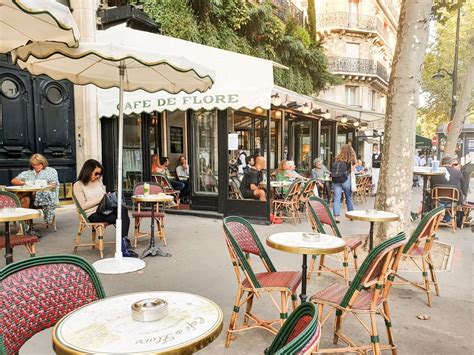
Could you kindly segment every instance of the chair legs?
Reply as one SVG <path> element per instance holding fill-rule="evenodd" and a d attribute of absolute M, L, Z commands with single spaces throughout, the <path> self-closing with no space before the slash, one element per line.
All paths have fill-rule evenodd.
<path fill-rule="evenodd" d="M 151 234 L 149 233 L 141 232 L 140 230 L 142 217 L 135 217 L 134 222 L 135 222 L 134 233 L 134 239 L 133 244 L 136 249 L 138 243 L 138 239 L 142 237 L 148 236 Z M 156 226 L 155 237 L 158 236 L 160 240 L 162 240 L 164 244 L 164 246 L 167 246 L 166 235 L 165 237 L 164 226 L 164 222 L 162 218 L 155 218 L 156 222 Z"/>
<path fill-rule="evenodd" d="M 279 291 L 281 299 L 279 306 L 278 304 L 270 291 L 266 291 L 279 311 L 279 318 L 268 320 L 260 319 L 257 315 L 252 312 L 253 304 L 255 298 L 260 296 L 254 292 L 248 290 L 246 291 L 240 287 L 237 291 L 226 337 L 225 347 L 229 347 L 231 342 L 236 338 L 234 333 L 255 328 L 263 328 L 277 335 L 278 329 L 274 327 L 274 323 L 279 323 L 281 327 L 288 317 L 288 305 L 289 297 L 291 297 L 293 311 L 297 305 L 297 298 L 296 294 L 290 294 L 288 290 Z M 240 309 L 246 303 L 245 311 L 242 324 L 241 326 L 237 326 Z"/>
<path fill-rule="evenodd" d="M 103 258 L 104 242 L 103 237 L 104 239 L 105 228 L 101 224 L 95 225 L 88 225 L 82 221 L 81 221 L 79 225 L 74 244 L 74 253 L 77 253 L 77 249 L 80 247 L 90 246 L 93 250 L 94 248 L 98 249 L 101 258 Z M 91 228 L 91 243 L 81 243 L 81 238 L 82 234 L 87 228 Z"/>
<path fill-rule="evenodd" d="M 325 265 L 325 255 L 320 255 L 320 259 L 318 268 L 317 273 L 319 277 L 322 272 L 328 272 L 326 271 L 332 272 L 344 278 L 346 285 L 349 280 L 348 256 L 349 252 L 353 253 L 354 262 L 356 271 L 358 268 L 356 251 L 346 248 L 344 251 L 343 260 L 342 265 L 343 263 L 342 274 L 340 270 L 335 270 L 331 269 Z M 317 256 L 313 255 L 310 261 L 308 272 L 307 280 L 309 281 L 311 280 L 311 276 L 314 271 L 316 264 L 316 260 Z"/>

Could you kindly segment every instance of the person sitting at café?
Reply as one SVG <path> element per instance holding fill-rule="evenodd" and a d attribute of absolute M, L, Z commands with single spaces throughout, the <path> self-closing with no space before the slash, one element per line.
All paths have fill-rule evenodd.
<path fill-rule="evenodd" d="M 288 172 L 290 180 L 298 179 L 302 179 L 303 177 L 295 170 L 296 168 L 295 162 L 291 160 L 290 159 L 287 163 Z"/>
<path fill-rule="evenodd" d="M 245 167 L 242 168 L 243 172 L 244 173 L 248 172 L 253 168 L 255 164 L 255 160 L 254 156 L 250 155 L 252 156 L 247 156 L 245 159 L 246 164 Z"/>
<path fill-rule="evenodd" d="M 459 198 L 458 203 L 462 204 L 468 192 L 468 183 L 464 177 L 461 171 L 461 166 L 457 158 L 453 158 L 446 156 L 441 159 L 442 168 L 443 166 L 446 170 L 446 173 L 441 175 L 436 175 L 431 177 L 431 187 L 444 186 L 457 188 L 459 192 Z M 451 219 L 450 215 L 446 213 L 442 222 L 449 223 Z"/>
<path fill-rule="evenodd" d="M 155 173 L 155 174 L 158 173 L 159 167 L 160 169 L 160 164 L 159 157 L 157 154 L 153 154 L 151 157 L 151 170 L 152 174 Z"/>
<path fill-rule="evenodd" d="M 170 163 L 169 159 L 166 157 L 161 157 L 160 160 L 160 164 L 157 172 L 166 176 L 168 180 L 172 186 L 174 190 L 180 191 L 180 199 L 182 199 L 181 191 L 185 188 L 185 184 L 183 182 L 175 180 L 171 174 L 168 168 L 168 167 Z"/>
<path fill-rule="evenodd" d="M 358 159 L 356 162 L 355 169 L 355 174 L 358 175 L 364 174 L 365 170 L 362 160 Z"/>
<path fill-rule="evenodd" d="M 249 199 L 253 199 L 262 201 L 266 201 L 266 191 L 260 187 L 260 183 L 263 181 L 263 177 L 262 170 L 266 165 L 265 157 L 260 156 L 255 159 L 255 165 L 251 170 L 244 174 L 240 187 L 240 190 L 243 197 Z"/>
<path fill-rule="evenodd" d="M 180 194 L 181 200 L 185 201 L 188 199 L 189 195 L 189 165 L 187 164 L 187 160 L 185 156 L 181 155 L 178 159 L 178 165 L 176 168 L 176 173 L 178 180 L 184 184 L 184 188 L 182 189 Z"/>
<path fill-rule="evenodd" d="M 323 190 L 323 195 L 328 199 L 330 195 L 330 188 L 329 181 L 324 181 L 330 176 L 330 172 L 327 168 L 323 163 L 322 159 L 318 158 L 316 158 L 313 163 L 314 167 L 311 171 L 311 178 L 316 180 L 316 183 L 319 189 Z"/>
<path fill-rule="evenodd" d="M 45 191 L 38 191 L 33 194 L 27 193 L 19 194 L 22 208 L 29 208 L 31 203 L 30 196 L 33 196 L 33 205 L 42 209 L 45 223 L 51 224 L 54 221 L 56 206 L 59 202 L 59 181 L 57 171 L 53 168 L 48 166 L 48 161 L 42 154 L 33 154 L 29 161 L 30 169 L 22 172 L 16 177 L 11 180 L 12 184 L 17 186 L 29 184 L 37 184 L 41 181 L 50 186 L 52 188 Z"/>
<path fill-rule="evenodd" d="M 102 222 L 106 222 L 110 224 L 115 224 L 117 217 L 117 206 L 111 214 L 105 214 L 97 212 L 98 207 L 106 193 L 106 189 L 102 181 L 102 177 L 104 169 L 101 163 L 93 159 L 89 159 L 84 164 L 80 171 L 77 181 L 73 184 L 73 192 L 77 201 L 86 214 L 89 221 L 93 223 Z M 132 249 L 128 235 L 130 224 L 130 219 L 128 214 L 127 207 L 123 203 L 122 208 L 122 254 L 126 257 L 139 257 Z"/>

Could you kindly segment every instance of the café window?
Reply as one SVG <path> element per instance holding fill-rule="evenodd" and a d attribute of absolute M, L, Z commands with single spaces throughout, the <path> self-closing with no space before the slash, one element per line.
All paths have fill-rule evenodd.
<path fill-rule="evenodd" d="M 211 111 L 199 110 L 193 115 L 194 137 L 194 144 L 195 148 L 193 151 L 195 167 L 193 177 L 193 185 L 194 193 L 200 195 L 217 195 L 218 191 L 218 181 L 217 175 L 218 167 L 217 112 L 216 110 Z"/>
<path fill-rule="evenodd" d="M 142 118 L 140 115 L 132 114 L 124 117 L 123 156 L 123 185 L 125 191 L 132 191 L 134 185 L 138 182 L 142 181 L 142 171 L 143 167 L 142 156 L 142 145 L 141 124 Z"/>

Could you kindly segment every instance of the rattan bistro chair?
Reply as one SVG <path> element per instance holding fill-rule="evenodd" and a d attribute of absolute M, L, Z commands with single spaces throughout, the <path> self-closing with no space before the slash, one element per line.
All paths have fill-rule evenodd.
<path fill-rule="evenodd" d="M 31 257 L 34 257 L 36 250 L 35 245 L 38 241 L 38 237 L 31 235 L 26 235 L 24 234 L 26 230 L 24 223 L 20 222 L 19 226 L 20 234 L 10 234 L 10 244 L 12 248 L 20 245 L 24 245 Z M 22 206 L 18 198 L 15 194 L 5 191 L 0 191 L 0 208 L 18 208 Z M 6 242 L 4 236 L 0 236 L 0 249 L 5 248 Z"/>
<path fill-rule="evenodd" d="M 143 210 L 142 203 L 133 202 L 132 217 L 134 220 L 134 247 L 137 247 L 138 239 L 144 237 L 149 237 L 150 233 L 140 232 L 141 223 L 143 218 L 151 218 L 151 210 Z M 158 209 L 159 204 L 152 204 L 157 207 L 154 213 L 154 217 L 157 223 L 157 227 L 156 234 L 163 242 L 165 246 L 167 245 L 166 240 L 164 228 L 164 220 L 165 214 Z M 155 194 L 164 193 L 163 187 L 157 183 L 150 182 L 150 194 Z M 135 185 L 133 189 L 133 195 L 142 195 L 144 192 L 144 182 L 140 182 Z"/>
<path fill-rule="evenodd" d="M 455 234 L 457 225 L 456 218 L 458 203 L 460 195 L 459 190 L 455 187 L 447 186 L 434 186 L 431 191 L 431 198 L 434 203 L 434 207 L 438 207 L 442 203 L 445 207 L 445 212 L 452 218 L 448 225 L 451 224 L 452 230 Z"/>
<path fill-rule="evenodd" d="M 304 212 L 306 208 L 306 203 L 309 198 L 309 197 L 316 196 L 315 191 L 316 190 L 317 192 L 317 185 L 316 187 L 317 181 L 314 179 L 309 179 L 305 184 L 301 191 L 299 198 L 299 206 L 300 210 Z"/>
<path fill-rule="evenodd" d="M 341 269 L 332 269 L 325 265 L 325 255 L 320 255 L 320 262 L 318 270 L 318 275 L 322 270 L 323 268 L 338 275 L 343 277 L 348 283 L 348 256 L 351 252 L 353 257 L 355 271 L 358 267 L 357 258 L 358 258 L 357 251 L 367 237 L 367 235 L 342 235 L 338 228 L 327 203 L 323 199 L 316 197 L 310 197 L 308 201 L 307 214 L 313 230 L 322 233 L 326 233 L 324 225 L 329 225 L 333 235 L 343 239 L 346 243 L 346 247 L 343 256 L 342 266 L 343 266 L 341 275 Z M 308 279 L 310 279 L 315 267 L 316 259 L 316 255 L 314 255 L 311 260 L 309 268 Z"/>
<path fill-rule="evenodd" d="M 270 346 L 264 352 L 265 355 L 284 355 L 288 354 L 303 355 L 309 355 L 315 350 L 319 343 L 321 336 L 321 328 L 319 324 L 315 305 L 309 302 L 305 302 L 298 306 L 291 314 L 278 333 Z"/>
<path fill-rule="evenodd" d="M 157 183 L 163 188 L 165 193 L 169 194 L 174 196 L 174 203 L 176 203 L 172 206 L 170 205 L 169 207 L 174 207 L 179 208 L 180 200 L 180 191 L 174 189 L 171 183 L 167 177 L 163 174 L 159 173 L 155 174 L 153 174 L 152 177 L 155 181 Z M 169 204 L 173 204 L 172 200 Z"/>
<path fill-rule="evenodd" d="M 284 219 L 285 218 L 289 218 L 293 220 L 294 226 L 298 220 L 301 224 L 301 219 L 299 211 L 299 198 L 302 188 L 303 184 L 303 180 L 295 180 L 290 186 L 287 193 L 286 197 L 282 200 L 274 200 L 272 204 L 273 206 L 273 213 L 275 217 L 272 221 L 272 223 L 278 218 Z"/>
<path fill-rule="evenodd" d="M 224 218 L 223 225 L 228 249 L 237 280 L 238 288 L 226 338 L 225 347 L 229 346 L 231 341 L 235 339 L 234 333 L 255 328 L 263 328 L 275 334 L 279 331 L 273 324 L 278 323 L 283 324 L 288 314 L 288 304 L 291 297 L 293 309 L 295 309 L 297 300 L 296 291 L 301 282 L 302 276 L 300 272 L 289 271 L 285 272 L 277 272 L 275 267 L 271 261 L 252 226 L 244 218 L 231 216 Z M 263 294 L 267 294 L 271 299 L 278 310 L 279 318 L 268 320 L 259 318 L 252 310 L 253 302 L 255 297 L 259 299 Z M 266 272 L 254 273 L 250 261 L 250 254 L 258 256 L 262 262 Z M 237 326 L 240 308 L 246 304 L 243 322 L 242 326 Z M 280 303 L 274 298 L 274 293 L 280 294 Z"/>
<path fill-rule="evenodd" d="M 116 242 L 104 242 L 104 238 L 105 230 L 110 224 L 106 222 L 90 222 L 84 210 L 83 210 L 73 192 L 72 194 L 73 199 L 77 212 L 78 212 L 79 222 L 78 230 L 74 244 L 74 253 L 76 253 L 79 247 L 90 247 L 98 249 L 101 257 L 102 259 L 103 257 L 104 244 L 112 244 Z M 82 233 L 87 229 L 91 229 L 91 243 L 82 243 L 81 240 Z"/>
<path fill-rule="evenodd" d="M 372 250 L 362 264 L 349 286 L 335 283 L 318 292 L 310 300 L 318 305 L 318 317 L 322 327 L 334 311 L 336 316 L 333 341 L 336 345 L 339 339 L 349 346 L 345 348 L 319 349 L 320 353 L 333 352 L 365 352 L 372 350 L 375 355 L 381 354 L 381 350 L 392 349 L 392 354 L 396 354 L 388 301 L 389 293 L 406 241 L 404 232 L 383 242 Z M 349 314 L 353 315 L 362 326 L 370 335 L 371 345 L 359 345 L 342 332 L 342 322 Z M 381 345 L 377 328 L 377 315 L 382 316 L 385 322 L 388 338 L 388 345 Z M 365 324 L 362 318 L 364 314 L 370 316 L 370 326 Z M 331 307 L 330 311 L 323 317 L 324 306 Z"/>
<path fill-rule="evenodd" d="M 437 230 L 444 211 L 444 206 L 439 206 L 431 211 L 423 217 L 419 224 L 411 236 L 404 249 L 403 252 L 402 260 L 407 259 L 411 260 L 422 273 L 423 281 L 420 283 L 411 281 L 397 273 L 396 276 L 402 280 L 401 284 L 410 284 L 424 291 L 427 296 L 427 303 L 431 308 L 432 302 L 430 287 L 430 283 L 433 283 L 437 296 L 440 296 L 439 288 L 432 260 L 431 251 L 435 236 Z M 431 282 L 428 277 L 428 267 L 431 275 Z"/>
<path fill-rule="evenodd" d="M 105 293 L 100 280 L 92 266 L 85 260 L 77 256 L 69 255 L 56 255 L 31 258 L 13 263 L 0 270 L 0 354 L 17 354 L 25 342 L 38 332 L 53 326 L 64 316 L 70 312 L 91 302 L 105 297 Z"/>

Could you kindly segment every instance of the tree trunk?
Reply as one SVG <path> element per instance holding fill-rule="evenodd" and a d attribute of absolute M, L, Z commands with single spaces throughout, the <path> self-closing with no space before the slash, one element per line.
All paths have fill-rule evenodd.
<path fill-rule="evenodd" d="M 429 20 L 432 0 L 402 0 L 397 39 L 390 80 L 385 120 L 381 168 L 375 207 L 380 210 L 389 211 L 400 215 L 400 222 L 377 223 L 375 237 L 375 245 L 394 236 L 399 231 L 406 230 L 409 222 L 409 213 L 411 209 L 412 184 L 418 99 L 420 87 L 421 73 L 429 32 Z"/>
<path fill-rule="evenodd" d="M 446 145 L 444 151 L 444 156 L 454 156 L 457 143 L 464 121 L 465 116 L 469 106 L 472 102 L 472 93 L 474 81 L 474 37 L 471 37 L 470 42 L 472 56 L 470 61 L 467 66 L 463 84 L 461 89 L 461 93 L 457 102 L 454 116 L 451 125 L 450 130 L 447 135 Z"/>

